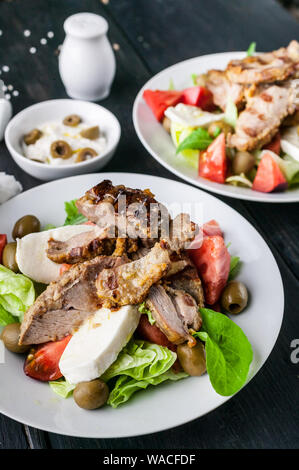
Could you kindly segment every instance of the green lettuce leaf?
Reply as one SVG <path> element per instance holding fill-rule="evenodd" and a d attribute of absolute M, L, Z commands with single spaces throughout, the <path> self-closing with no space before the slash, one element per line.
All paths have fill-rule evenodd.
<path fill-rule="evenodd" d="M 195 85 L 196 87 L 197 83 L 197 74 L 193 73 L 192 75 L 191 73 L 191 78 L 193 85 Z"/>
<path fill-rule="evenodd" d="M 230 97 L 229 97 L 227 101 L 225 112 L 225 116 L 224 118 L 225 122 L 226 122 L 234 128 L 235 128 L 238 117 L 238 112 L 237 108 L 235 104 Z"/>
<path fill-rule="evenodd" d="M 240 257 L 236 256 L 231 256 L 230 265 L 229 277 L 228 278 L 229 281 L 235 278 L 239 272 L 242 264 L 240 260 Z"/>
<path fill-rule="evenodd" d="M 73 200 L 65 202 L 65 211 L 67 216 L 65 220 L 64 225 L 74 225 L 81 224 L 87 221 L 87 218 L 80 214 L 75 204 L 76 200 Z"/>
<path fill-rule="evenodd" d="M 256 42 L 252 42 L 249 46 L 247 50 L 247 56 L 252 56 L 256 51 Z"/>
<path fill-rule="evenodd" d="M 125 375 L 120 376 L 117 381 L 112 391 L 109 396 L 107 403 L 114 408 L 115 408 L 129 400 L 134 393 L 142 389 L 146 389 L 150 385 L 157 385 L 168 380 L 176 381 L 188 376 L 185 372 L 174 373 L 171 369 L 167 371 L 159 376 L 154 377 L 150 377 L 146 380 L 137 381 Z"/>
<path fill-rule="evenodd" d="M 176 153 L 180 153 L 182 151 L 186 149 L 195 149 L 204 150 L 211 144 L 213 140 L 206 129 L 199 127 L 193 131 L 181 142 L 177 148 Z"/>
<path fill-rule="evenodd" d="M 178 380 L 187 376 L 186 372 L 177 374 L 170 370 L 176 359 L 177 355 L 165 347 L 161 346 L 141 340 L 131 340 L 126 347 L 122 350 L 117 359 L 102 376 L 101 379 L 107 382 L 114 377 L 119 376 L 114 386 L 109 395 L 108 404 L 115 408 L 119 405 L 125 402 L 138 390 L 147 388 L 150 385 L 157 385 L 167 380 Z"/>
<path fill-rule="evenodd" d="M 168 91 L 169 90 L 175 90 L 175 88 L 174 83 L 172 78 L 170 78 L 169 83 Z"/>
<path fill-rule="evenodd" d="M 143 304 L 140 304 L 138 309 L 140 313 L 145 314 L 147 314 L 149 322 L 152 325 L 154 325 L 156 321 L 155 320 L 152 315 L 152 312 L 145 306 L 145 302 L 141 303 Z"/>
<path fill-rule="evenodd" d="M 253 356 L 252 348 L 246 336 L 239 326 L 236 324 L 225 315 L 203 307 L 200 311 L 203 319 L 202 329 L 194 334 L 198 338 L 205 343 L 207 370 L 211 383 L 216 392 L 224 396 L 229 396 L 239 391 L 246 381 Z"/>
<path fill-rule="evenodd" d="M 22 321 L 25 311 L 32 305 L 35 300 L 35 291 L 33 283 L 29 278 L 21 274 L 16 274 L 12 271 L 1 265 L 0 266 L 0 318 L 1 326 L 12 322 L 12 316 L 14 317 L 14 321 Z"/>
<path fill-rule="evenodd" d="M 63 380 L 54 381 L 50 381 L 49 384 L 54 393 L 55 393 L 63 398 L 65 398 L 69 397 L 72 393 L 76 386 L 67 382 L 67 381 L 63 379 Z"/>

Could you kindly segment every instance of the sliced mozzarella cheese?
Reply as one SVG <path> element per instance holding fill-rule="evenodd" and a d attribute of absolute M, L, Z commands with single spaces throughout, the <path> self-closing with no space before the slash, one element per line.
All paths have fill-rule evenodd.
<path fill-rule="evenodd" d="M 75 225 L 71 226 L 66 226 L 45 231 L 31 234 L 17 240 L 16 259 L 20 272 L 37 282 L 48 284 L 53 281 L 57 280 L 59 278 L 61 265 L 50 260 L 47 256 L 46 252 L 48 245 L 48 240 L 52 238 L 59 241 L 65 241 L 71 237 L 82 232 L 92 230 L 94 226 L 88 225 Z"/>
<path fill-rule="evenodd" d="M 212 122 L 222 120 L 226 116 L 222 113 L 211 113 L 204 111 L 197 107 L 183 104 L 184 103 L 180 103 L 173 107 L 168 107 L 165 112 L 165 114 L 171 121 L 186 127 L 200 127 L 208 125 Z"/>
<path fill-rule="evenodd" d="M 69 342 L 60 360 L 59 367 L 61 372 L 69 383 L 76 384 L 85 381 L 89 381 L 101 376 L 116 359 L 119 353 L 128 342 L 137 327 L 139 321 L 140 315 L 136 306 L 129 305 L 121 307 L 117 312 L 104 308 L 100 309 L 84 322 L 79 329 L 73 336 Z"/>
<path fill-rule="evenodd" d="M 298 126 L 293 126 L 289 128 L 283 133 L 281 140 L 281 147 L 283 151 L 284 152 L 291 157 L 296 160 L 299 161 L 299 143 Z"/>

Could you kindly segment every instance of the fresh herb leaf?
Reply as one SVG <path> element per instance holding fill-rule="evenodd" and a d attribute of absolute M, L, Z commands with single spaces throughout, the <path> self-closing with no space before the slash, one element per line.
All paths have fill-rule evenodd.
<path fill-rule="evenodd" d="M 191 74 L 191 78 L 194 85 L 197 85 L 197 74 Z"/>
<path fill-rule="evenodd" d="M 17 323 L 19 320 L 12 315 L 8 312 L 0 305 L 0 327 L 8 325 L 8 324 Z"/>
<path fill-rule="evenodd" d="M 169 85 L 168 90 L 175 90 L 175 88 L 174 83 L 172 77 L 169 82 Z"/>
<path fill-rule="evenodd" d="M 87 221 L 87 218 L 80 214 L 75 204 L 76 200 L 73 200 L 65 202 L 65 211 L 67 216 L 64 223 L 64 226 L 69 225 L 73 225 L 82 224 Z"/>
<path fill-rule="evenodd" d="M 256 51 L 256 42 L 252 42 L 249 46 L 247 52 L 247 56 L 252 56 Z"/>
<path fill-rule="evenodd" d="M 195 149 L 204 150 L 211 144 L 213 140 L 206 129 L 199 127 L 193 131 L 181 142 L 177 148 L 176 153 L 180 153 L 182 150 L 189 149 Z"/>
<path fill-rule="evenodd" d="M 140 303 L 139 309 L 138 307 L 139 312 L 143 314 L 147 314 L 149 322 L 152 325 L 154 325 L 156 321 L 155 320 L 152 315 L 152 312 L 148 309 L 146 308 L 145 303 L 144 301 L 141 305 Z"/>
<path fill-rule="evenodd" d="M 239 257 L 237 256 L 231 256 L 230 265 L 229 277 L 228 278 L 229 281 L 235 278 L 239 272 L 242 264 Z"/>
<path fill-rule="evenodd" d="M 213 136 L 216 138 L 219 134 L 220 136 L 221 130 L 219 126 L 216 126 L 214 131 L 213 134 Z"/>
<path fill-rule="evenodd" d="M 234 128 L 235 128 L 238 117 L 238 112 L 237 108 L 235 104 L 230 97 L 229 97 L 227 101 L 224 120 L 226 122 Z"/>
<path fill-rule="evenodd" d="M 202 330 L 193 334 L 205 343 L 207 371 L 212 385 L 216 392 L 224 396 L 229 396 L 234 394 L 242 388 L 246 381 L 253 356 L 252 348 L 246 336 L 239 326 L 237 325 L 225 315 L 203 307 L 200 311 L 203 319 Z"/>
<path fill-rule="evenodd" d="M 65 398 L 69 397 L 72 393 L 76 386 L 62 379 L 63 380 L 54 381 L 50 381 L 49 384 L 51 388 L 55 393 L 63 398 Z"/>

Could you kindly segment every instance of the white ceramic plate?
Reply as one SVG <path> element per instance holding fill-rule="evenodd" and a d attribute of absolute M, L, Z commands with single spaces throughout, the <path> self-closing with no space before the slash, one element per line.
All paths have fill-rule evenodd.
<path fill-rule="evenodd" d="M 206 221 L 212 218 L 218 220 L 225 233 L 225 242 L 231 242 L 231 253 L 240 256 L 244 262 L 239 278 L 247 285 L 251 295 L 250 305 L 244 313 L 234 318 L 248 336 L 254 351 L 254 358 L 251 369 L 249 379 L 253 377 L 264 363 L 272 350 L 278 336 L 283 316 L 284 296 L 282 283 L 279 271 L 273 256 L 266 243 L 253 227 L 238 213 L 216 198 L 196 188 L 170 180 L 146 175 L 123 173 L 102 173 L 73 177 L 49 183 L 29 190 L 0 206 L 1 233 L 10 234 L 15 221 L 26 213 L 35 214 L 43 223 L 63 224 L 64 218 L 64 202 L 81 196 L 85 191 L 105 178 L 111 179 L 114 184 L 124 184 L 130 187 L 150 188 L 160 202 L 187 204 L 201 203 L 203 212 L 202 219 Z M 197 378 L 188 378 L 175 383 L 166 383 L 138 393 L 126 404 L 115 410 L 109 407 L 92 412 L 81 410 L 72 399 L 61 399 L 53 393 L 48 385 L 26 377 L 23 372 L 23 358 L 5 351 L 5 362 L 0 365 L 0 412 L 16 420 L 47 431 L 75 436 L 100 438 L 121 437 L 151 433 L 180 425 L 203 415 L 219 406 L 230 398 L 218 395 L 212 388 L 207 375 Z"/>
<path fill-rule="evenodd" d="M 167 90 L 172 79 L 177 90 L 192 86 L 191 74 L 196 73 L 203 73 L 210 69 L 225 69 L 227 64 L 230 60 L 244 57 L 246 52 L 232 52 L 230 53 L 220 53 L 203 56 L 184 61 L 167 68 L 150 79 L 142 88 L 139 92 L 135 100 L 133 110 L 133 120 L 135 129 L 138 136 L 143 145 L 156 160 L 170 171 L 185 180 L 199 187 L 212 192 L 235 198 L 261 202 L 299 202 L 299 189 L 295 189 L 279 193 L 270 193 L 268 194 L 254 191 L 248 188 L 237 187 L 221 184 L 207 180 L 198 176 L 196 170 L 188 165 L 183 157 L 176 155 L 174 146 L 171 138 L 154 116 L 152 112 L 143 99 L 142 97 L 144 89 L 158 89 Z"/>

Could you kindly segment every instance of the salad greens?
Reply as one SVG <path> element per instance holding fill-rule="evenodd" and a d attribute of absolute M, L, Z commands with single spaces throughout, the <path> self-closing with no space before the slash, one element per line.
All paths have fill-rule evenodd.
<path fill-rule="evenodd" d="M 256 51 L 256 42 L 252 42 L 249 46 L 247 52 L 247 56 L 252 56 Z"/>
<path fill-rule="evenodd" d="M 206 308 L 200 309 L 203 321 L 202 330 L 193 334 L 205 343 L 207 371 L 212 385 L 216 392 L 224 396 L 229 396 L 239 391 L 246 381 L 253 356 L 252 348 L 246 336 L 238 325 L 237 325 L 225 315 Z"/>
<path fill-rule="evenodd" d="M 169 85 L 168 90 L 175 90 L 175 88 L 174 83 L 172 77 L 169 81 Z"/>
<path fill-rule="evenodd" d="M 191 73 L 191 79 L 194 85 L 196 86 L 197 84 L 197 74 L 193 73 L 192 75 Z"/>
<path fill-rule="evenodd" d="M 35 291 L 33 283 L 29 278 L 21 274 L 17 274 L 0 264 L 0 325 L 4 326 L 10 323 L 23 320 L 23 316 L 26 310 L 32 305 L 35 300 Z"/>
<path fill-rule="evenodd" d="M 240 257 L 236 256 L 231 256 L 230 265 L 229 275 L 228 280 L 229 281 L 235 278 L 239 272 L 242 264 L 240 260 Z"/>
<path fill-rule="evenodd" d="M 65 211 L 67 216 L 65 220 L 64 225 L 72 225 L 81 224 L 87 221 L 87 218 L 80 214 L 75 204 L 76 200 L 75 199 L 70 201 L 65 202 Z"/>
<path fill-rule="evenodd" d="M 237 108 L 235 104 L 230 97 L 229 97 L 227 101 L 224 120 L 226 122 L 234 128 L 235 128 L 238 117 L 238 112 Z"/>
<path fill-rule="evenodd" d="M 177 380 L 189 376 L 184 372 L 176 373 L 170 370 L 176 359 L 176 354 L 165 347 L 161 346 L 141 340 L 131 340 L 126 347 L 122 350 L 117 359 L 104 374 L 101 378 L 105 381 L 108 381 L 114 377 L 119 376 L 109 396 L 107 403 L 114 408 L 129 400 L 133 393 L 140 389 L 144 389 L 151 385 L 157 385 L 167 380 Z"/>
<path fill-rule="evenodd" d="M 63 379 L 64 380 L 50 381 L 49 384 L 50 386 L 53 391 L 54 392 L 63 398 L 65 398 L 69 397 L 72 393 L 76 386 L 76 385 L 71 384 L 65 380 Z"/>
<path fill-rule="evenodd" d="M 191 132 L 178 146 L 176 150 L 177 154 L 186 149 L 195 149 L 204 150 L 211 144 L 213 140 L 206 129 L 199 127 Z"/>
<path fill-rule="evenodd" d="M 154 319 L 152 315 L 152 312 L 145 306 L 145 302 L 144 302 L 139 306 L 138 311 L 143 314 L 147 314 L 149 323 L 152 325 L 154 325 L 156 321 Z"/>
<path fill-rule="evenodd" d="M 289 187 L 293 186 L 299 183 L 299 162 L 295 160 L 291 157 L 289 155 L 285 155 L 284 158 L 279 157 L 278 155 L 273 152 L 271 152 L 272 157 L 273 157 L 278 164 L 287 181 L 289 185 Z"/>

